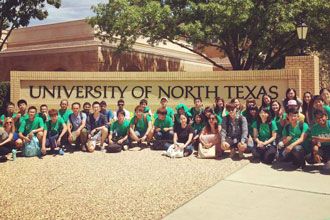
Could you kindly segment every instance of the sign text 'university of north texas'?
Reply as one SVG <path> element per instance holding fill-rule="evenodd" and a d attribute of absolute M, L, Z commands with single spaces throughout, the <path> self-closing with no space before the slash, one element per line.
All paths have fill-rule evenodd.
<path fill-rule="evenodd" d="M 148 98 L 152 94 L 157 95 L 159 98 L 164 96 L 175 99 L 186 98 L 184 99 L 200 97 L 208 99 L 209 98 L 214 98 L 220 96 L 229 99 L 234 98 L 245 99 L 249 98 L 260 99 L 262 95 L 267 94 L 273 99 L 278 98 L 278 86 L 273 85 L 271 86 L 261 86 L 253 85 L 249 86 L 245 85 L 227 86 L 223 86 L 221 89 L 225 94 L 220 93 L 220 86 L 165 86 L 113 86 L 103 85 L 91 86 L 87 85 L 69 86 L 60 85 L 48 86 L 40 86 L 42 85 L 35 86 L 29 85 L 29 93 L 30 97 L 36 99 L 40 98 L 45 99 L 54 98 L 52 99 L 69 98 L 83 99 L 94 98 L 109 98 L 113 99 L 126 98 L 130 96 L 137 99 L 144 98 Z"/>

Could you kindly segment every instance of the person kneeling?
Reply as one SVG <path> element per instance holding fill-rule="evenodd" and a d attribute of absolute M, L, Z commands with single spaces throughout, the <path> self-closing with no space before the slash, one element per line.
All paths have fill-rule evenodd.
<path fill-rule="evenodd" d="M 136 145 L 139 145 L 144 147 L 148 145 L 148 141 L 150 140 L 150 136 L 152 129 L 152 125 L 151 118 L 148 114 L 143 112 L 144 110 L 145 109 L 141 106 L 139 105 L 135 107 L 135 114 L 133 118 L 131 119 L 130 124 L 130 129 L 131 147 L 140 147 Z"/>
<path fill-rule="evenodd" d="M 316 110 L 314 113 L 315 118 L 317 123 L 313 125 L 312 130 L 311 128 L 312 142 L 312 153 L 308 154 L 306 157 L 307 162 L 310 164 L 320 163 L 324 162 L 323 170 L 327 172 L 330 172 L 330 120 L 328 120 L 327 112 L 326 111 L 322 109 L 323 110 Z"/>
<path fill-rule="evenodd" d="M 306 141 L 308 134 L 308 127 L 307 123 L 302 123 L 304 122 L 299 121 L 299 113 L 297 109 L 289 109 L 288 113 L 288 117 L 289 123 L 284 128 L 282 132 L 282 142 L 279 143 L 278 148 L 282 151 L 279 159 L 285 161 L 292 161 L 293 165 L 297 168 L 301 167 L 304 168 L 305 166 L 305 159 L 306 151 L 308 151 L 308 142 Z M 286 148 L 282 149 L 282 145 Z"/>
<path fill-rule="evenodd" d="M 276 122 L 272 120 L 271 119 L 271 115 L 270 110 L 269 110 L 265 107 L 260 110 L 260 111 L 259 115 L 257 119 L 252 125 L 253 131 L 253 135 L 255 144 L 252 149 L 252 154 L 255 160 L 259 160 L 259 159 L 263 162 L 267 164 L 271 164 L 273 161 L 276 155 L 276 151 L 277 151 L 275 142 L 277 134 L 277 129 Z"/>
<path fill-rule="evenodd" d="M 173 141 L 173 145 L 169 146 L 168 150 L 166 151 L 166 155 L 172 158 L 179 157 L 185 157 L 191 155 L 193 151 L 192 141 L 193 135 L 194 132 L 189 123 L 189 119 L 187 115 L 185 114 L 181 114 L 180 117 L 180 124 L 176 126 L 175 125 L 174 132 Z"/>
<path fill-rule="evenodd" d="M 58 153 L 61 155 L 64 155 L 64 151 L 62 147 L 62 138 L 67 131 L 67 127 L 64 121 L 61 117 L 58 116 L 58 111 L 55 109 L 50 109 L 49 112 L 50 119 L 46 123 L 42 144 L 42 153 L 45 154 L 46 148 L 46 147 L 50 147 L 52 152 L 54 149 L 58 147 L 60 148 Z"/>
<path fill-rule="evenodd" d="M 239 152 L 239 157 L 240 159 L 244 158 L 244 154 L 243 154 L 247 148 L 247 142 L 248 130 L 247 121 L 245 117 L 239 114 L 237 114 L 237 109 L 235 104 L 233 103 L 229 103 L 225 106 L 229 113 L 226 117 L 224 117 L 222 122 L 221 137 L 221 147 L 223 151 L 231 149 L 230 150 L 230 156 L 232 159 L 235 155 L 237 149 Z"/>
<path fill-rule="evenodd" d="M 88 152 L 92 152 L 95 150 L 97 142 L 100 142 L 100 148 L 102 152 L 105 152 L 105 147 L 104 143 L 108 135 L 108 129 L 106 128 L 107 122 L 107 117 L 102 114 L 100 114 L 100 105 L 97 101 L 92 104 L 93 112 L 93 114 L 89 115 L 87 121 L 86 125 L 88 132 L 87 150 Z"/>
<path fill-rule="evenodd" d="M 128 148 L 128 135 L 129 131 L 130 123 L 129 121 L 125 119 L 125 111 L 123 110 L 118 110 L 116 114 L 118 120 L 113 123 L 110 128 L 110 132 L 108 137 L 109 143 L 108 147 L 107 148 L 108 152 L 120 152 L 123 148 L 123 150 L 127 150 Z"/>
<path fill-rule="evenodd" d="M 158 116 L 156 119 L 154 123 L 153 135 L 155 139 L 154 145 L 153 146 L 153 150 L 167 150 L 170 144 L 173 140 L 173 134 L 174 136 L 173 129 L 173 124 L 174 124 L 172 120 L 168 115 L 167 117 L 167 110 L 165 109 L 160 108 L 156 111 Z"/>
<path fill-rule="evenodd" d="M 21 121 L 19 129 L 18 128 L 19 134 L 19 139 L 16 140 L 16 147 L 21 149 L 24 145 L 23 152 L 24 156 L 30 157 L 35 156 L 41 156 L 41 153 L 45 154 L 46 152 L 45 148 L 40 151 L 40 144 L 42 141 L 44 134 L 44 123 L 42 119 L 38 117 L 36 117 L 37 112 L 37 108 L 34 106 L 32 106 L 28 108 L 28 118 L 25 119 L 25 118 Z"/>
<path fill-rule="evenodd" d="M 213 158 L 217 156 L 221 156 L 220 133 L 221 129 L 221 127 L 222 126 L 218 125 L 218 120 L 215 114 L 212 113 L 209 117 L 206 123 L 206 125 L 203 129 L 201 133 L 199 138 L 200 142 L 198 152 L 198 157 L 201 158 Z"/>

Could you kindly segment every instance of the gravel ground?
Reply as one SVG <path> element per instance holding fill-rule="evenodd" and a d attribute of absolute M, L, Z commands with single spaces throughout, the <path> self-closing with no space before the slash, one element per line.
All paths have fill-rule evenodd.
<path fill-rule="evenodd" d="M 248 163 L 248 160 L 234 161 L 228 158 L 220 160 L 198 159 L 193 155 L 187 158 L 171 159 L 161 155 L 161 151 L 152 151 L 148 149 L 140 151 L 127 151 L 115 154 L 104 153 L 97 151 L 91 154 L 81 152 L 67 153 L 63 156 L 56 156 L 48 155 L 42 159 L 34 158 L 19 158 L 15 161 L 10 160 L 0 164 L 0 219 L 141 219 L 160 219 L 219 181 Z"/>

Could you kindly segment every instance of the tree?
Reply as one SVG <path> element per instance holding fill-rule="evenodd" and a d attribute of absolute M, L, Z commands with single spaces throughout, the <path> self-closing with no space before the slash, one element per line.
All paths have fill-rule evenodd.
<path fill-rule="evenodd" d="M 89 20 L 91 25 L 98 25 L 100 32 L 96 35 L 103 40 L 117 42 L 119 51 L 130 49 L 138 37 L 147 37 L 150 44 L 156 44 L 165 40 L 186 48 L 202 56 L 216 66 L 222 67 L 200 51 L 199 44 L 203 47 L 212 46 L 226 53 L 234 70 L 261 69 L 267 69 L 279 67 L 286 55 L 296 54 L 300 45 L 296 33 L 296 25 L 304 21 L 309 27 L 307 46 L 312 50 L 319 50 L 330 49 L 330 2 L 326 0 L 196 0 L 109 0 L 108 4 L 101 4 L 91 7 L 96 15 Z M 190 45 L 183 43 L 180 39 L 186 40 Z"/>
<path fill-rule="evenodd" d="M 48 16 L 48 12 L 45 8 L 47 4 L 52 5 L 57 8 L 59 8 L 61 4 L 61 0 L 0 0 L 0 37 L 4 39 L 0 43 L 0 51 L 1 51 L 5 43 L 13 30 L 20 27 L 24 27 L 28 26 L 31 19 L 35 19 L 42 20 Z"/>

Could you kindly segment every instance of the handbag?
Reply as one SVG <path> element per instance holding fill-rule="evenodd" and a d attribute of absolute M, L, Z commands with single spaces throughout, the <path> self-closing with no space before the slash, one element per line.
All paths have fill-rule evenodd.
<path fill-rule="evenodd" d="M 176 145 L 174 144 L 170 145 L 166 152 L 166 155 L 171 158 L 181 158 L 183 157 L 184 149 L 183 150 L 180 146 L 180 148 L 176 148 L 176 146 Z M 177 143 L 177 145 L 181 146 L 185 145 L 182 143 Z"/>
<path fill-rule="evenodd" d="M 209 148 L 205 148 L 202 144 L 203 143 L 199 143 L 198 150 L 198 158 L 204 159 L 211 158 L 215 158 L 216 156 L 216 148 L 214 144 L 213 146 Z"/>
<path fill-rule="evenodd" d="M 35 136 L 33 136 L 30 142 L 26 143 L 25 143 L 23 151 L 23 155 L 26 157 L 30 157 L 39 156 L 41 155 L 41 150 L 39 145 L 39 141 L 37 137 Z"/>

